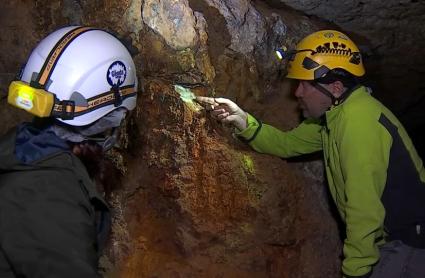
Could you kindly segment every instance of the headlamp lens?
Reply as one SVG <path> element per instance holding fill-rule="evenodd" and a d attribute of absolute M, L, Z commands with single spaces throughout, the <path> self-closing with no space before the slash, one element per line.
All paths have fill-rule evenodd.
<path fill-rule="evenodd" d="M 28 90 L 28 88 L 21 88 L 18 92 L 18 96 L 22 99 L 30 101 L 33 101 L 34 97 L 34 92 L 32 90 Z"/>
<path fill-rule="evenodd" d="M 275 52 L 276 56 L 277 56 L 278 60 L 282 60 L 286 58 L 287 56 L 287 47 L 283 46 L 279 47 Z"/>
<path fill-rule="evenodd" d="M 276 50 L 275 53 L 278 59 L 278 60 L 282 60 L 283 58 L 283 53 L 282 55 L 281 50 Z"/>

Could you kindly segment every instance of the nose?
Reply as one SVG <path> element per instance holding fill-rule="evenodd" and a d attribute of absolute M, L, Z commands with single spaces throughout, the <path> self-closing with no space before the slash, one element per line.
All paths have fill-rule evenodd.
<path fill-rule="evenodd" d="M 295 93 L 294 93 L 297 98 L 301 98 L 303 94 L 303 91 L 302 82 L 299 82 L 295 91 Z"/>

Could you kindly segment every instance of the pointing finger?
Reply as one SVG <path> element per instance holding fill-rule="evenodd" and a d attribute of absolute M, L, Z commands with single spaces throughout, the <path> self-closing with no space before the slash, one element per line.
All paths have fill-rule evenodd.
<path fill-rule="evenodd" d="M 212 105 L 217 103 L 214 98 L 210 97 L 197 96 L 196 99 L 199 103 L 208 104 L 212 104 Z"/>

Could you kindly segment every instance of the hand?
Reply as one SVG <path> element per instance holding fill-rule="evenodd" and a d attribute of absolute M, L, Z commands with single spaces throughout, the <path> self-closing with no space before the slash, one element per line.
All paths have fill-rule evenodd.
<path fill-rule="evenodd" d="M 204 97 L 199 96 L 195 99 L 202 104 L 206 104 L 207 110 L 211 110 L 211 113 L 214 118 L 224 123 L 230 123 L 236 127 L 237 129 L 242 130 L 246 129 L 247 125 L 247 114 L 236 104 L 232 101 L 228 99 L 224 98 L 220 98 Z"/>

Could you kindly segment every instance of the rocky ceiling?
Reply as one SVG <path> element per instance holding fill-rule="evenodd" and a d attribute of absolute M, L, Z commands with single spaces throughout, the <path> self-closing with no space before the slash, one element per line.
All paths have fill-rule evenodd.
<path fill-rule="evenodd" d="M 113 231 L 110 244 L 101 260 L 102 269 L 106 277 L 273 277 L 308 278 L 339 277 L 340 237 L 323 182 L 322 163 L 315 156 L 297 161 L 286 161 L 254 152 L 231 136 L 231 129 L 212 120 L 202 108 L 182 97 L 182 92 L 189 90 L 198 95 L 228 96 L 262 120 L 284 129 L 294 127 L 299 121 L 297 106 L 291 94 L 292 84 L 284 80 L 285 66 L 274 58 L 273 51 L 282 44 L 293 47 L 300 38 L 313 31 L 325 28 L 337 28 L 349 34 L 360 46 L 365 56 L 368 78 L 365 82 L 374 89 L 374 94 L 400 116 L 417 143 L 424 142 L 425 116 L 425 85 L 423 81 L 425 32 L 424 25 L 425 3 L 421 1 L 351 1 L 277 0 L 259 1 L 237 0 L 11 0 L 0 3 L 0 134 L 24 120 L 31 120 L 30 116 L 7 105 L 5 98 L 8 84 L 14 77 L 36 43 L 48 33 L 64 25 L 81 24 L 104 28 L 116 34 L 132 52 L 137 67 L 141 90 L 136 111 L 125 127 L 127 131 L 123 139 L 127 148 L 110 154 L 123 174 L 122 186 L 109 201 L 114 213 Z M 418 143 L 423 157 L 425 147 Z"/>

